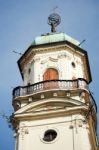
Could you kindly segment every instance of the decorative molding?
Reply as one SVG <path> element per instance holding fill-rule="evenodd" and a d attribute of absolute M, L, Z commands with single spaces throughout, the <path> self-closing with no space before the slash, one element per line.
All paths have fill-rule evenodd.
<path fill-rule="evenodd" d="M 28 63 L 31 58 L 33 59 L 33 56 L 35 58 L 35 54 L 37 53 L 41 53 L 49 51 L 51 52 L 55 51 L 53 52 L 57 51 L 61 51 L 62 53 L 63 49 L 65 51 L 66 50 L 72 53 L 74 53 L 75 51 L 75 49 L 65 44 L 60 45 L 49 46 L 46 48 L 43 47 L 43 48 L 38 47 L 40 48 L 35 48 L 31 49 L 31 50 L 27 56 L 26 57 L 26 58 L 21 61 L 20 64 L 22 66 L 26 65 L 27 61 Z M 76 50 L 76 55 L 80 56 L 79 55 L 83 56 L 81 55 L 85 55 L 81 53 L 77 51 Z M 37 61 L 35 59 L 33 60 Z"/>
<path fill-rule="evenodd" d="M 44 94 L 41 94 L 41 99 L 44 99 L 45 98 Z"/>
<path fill-rule="evenodd" d="M 48 62 L 49 61 L 54 62 L 58 62 L 58 59 L 57 58 L 49 57 L 41 61 L 41 64 L 44 64 Z"/>
<path fill-rule="evenodd" d="M 17 111 L 16 115 L 17 114 L 18 114 L 22 113 L 20 114 L 25 113 L 23 114 L 27 113 L 25 114 L 29 113 L 27 114 L 31 113 L 30 114 L 34 112 L 40 112 L 45 110 L 46 106 L 51 107 L 52 110 L 68 108 L 68 109 L 72 109 L 75 108 L 76 105 L 78 108 L 79 104 L 80 103 L 82 103 L 80 101 L 75 99 L 76 100 L 72 99 L 74 100 L 66 99 L 68 100 L 64 99 L 66 100 L 55 100 L 57 99 L 53 100 L 53 99 L 48 102 L 45 100 L 44 100 L 40 102 L 36 102 L 34 106 L 34 102 L 32 103 L 29 104 L 31 105 L 26 106 L 22 109 Z M 21 125 L 21 127 L 24 127 L 24 125 Z M 56 95 L 55 96 L 56 98 Z"/>
<path fill-rule="evenodd" d="M 58 96 L 57 93 L 53 93 L 53 96 L 56 97 Z"/>
<path fill-rule="evenodd" d="M 25 133 L 24 128 L 21 128 L 20 131 L 20 135 L 22 140 L 24 140 L 24 137 Z"/>
<path fill-rule="evenodd" d="M 66 59 L 71 60 L 72 58 L 69 54 L 68 56 L 67 54 Z"/>
<path fill-rule="evenodd" d="M 43 48 L 33 49 L 34 52 L 38 52 L 36 51 L 41 52 L 48 51 L 51 50 L 49 51 L 58 50 L 63 50 L 61 49 L 68 47 L 65 45 L 58 46 L 60 45 L 56 46 L 53 46 L 45 48 Z"/>
<path fill-rule="evenodd" d="M 47 61 L 47 59 L 45 59 L 41 61 L 41 64 L 45 64 Z"/>
<path fill-rule="evenodd" d="M 32 98 L 33 97 L 29 97 L 28 101 L 29 103 L 33 101 Z"/>
<path fill-rule="evenodd" d="M 34 60 L 34 62 L 40 61 L 41 58 L 39 57 L 40 58 L 36 58 L 32 59 Z"/>
<path fill-rule="evenodd" d="M 57 62 L 59 60 L 56 58 L 49 57 L 49 60 L 53 62 Z"/>
<path fill-rule="evenodd" d="M 83 64 L 81 61 L 77 60 L 76 61 L 77 64 L 82 66 Z"/>
<path fill-rule="evenodd" d="M 58 58 L 66 58 L 67 56 L 66 52 L 62 52 L 62 53 L 58 55 Z"/>
<path fill-rule="evenodd" d="M 16 111 L 21 108 L 21 102 L 18 100 L 13 103 L 13 104 L 15 111 Z"/>
<path fill-rule="evenodd" d="M 24 136 L 27 134 L 29 134 L 29 132 L 28 128 L 24 127 L 22 127 L 19 132 L 22 140 L 24 140 Z"/>
<path fill-rule="evenodd" d="M 25 134 L 29 134 L 29 131 L 27 127 L 25 130 Z"/>

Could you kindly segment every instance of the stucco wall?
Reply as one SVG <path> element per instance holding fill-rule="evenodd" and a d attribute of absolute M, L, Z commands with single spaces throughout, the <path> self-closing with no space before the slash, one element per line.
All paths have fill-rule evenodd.
<path fill-rule="evenodd" d="M 18 135 L 19 141 L 18 139 L 19 143 L 18 142 L 19 149 L 17 150 L 41 150 L 39 149 L 48 150 L 60 150 L 60 149 L 64 150 L 68 149 L 69 150 L 89 150 L 91 149 L 90 146 L 88 134 L 88 124 L 82 121 L 84 120 L 83 116 L 79 115 L 75 115 L 66 117 L 55 118 L 42 120 L 34 121 L 29 121 L 31 122 L 26 121 L 22 121 L 20 124 L 19 137 Z M 56 131 L 57 132 L 57 136 L 53 141 L 49 142 L 45 142 L 43 139 L 43 138 L 45 131 L 50 130 L 48 129 L 52 129 Z"/>
<path fill-rule="evenodd" d="M 75 55 L 75 56 L 71 53 L 65 50 L 62 50 L 60 54 L 60 51 L 52 52 L 48 52 L 40 54 L 36 54 L 31 62 L 30 64 L 30 62 L 25 66 L 24 71 L 24 85 L 27 85 L 29 83 L 31 84 L 42 81 L 43 79 L 43 75 L 47 68 L 53 68 L 57 69 L 59 74 L 59 78 L 60 80 L 64 79 L 66 80 L 70 79 L 71 81 L 72 77 L 79 78 L 84 78 L 83 63 L 81 59 L 81 57 L 79 57 Z M 76 63 L 75 64 L 75 67 L 72 66 L 72 62 Z M 30 68 L 30 73 L 29 71 Z"/>

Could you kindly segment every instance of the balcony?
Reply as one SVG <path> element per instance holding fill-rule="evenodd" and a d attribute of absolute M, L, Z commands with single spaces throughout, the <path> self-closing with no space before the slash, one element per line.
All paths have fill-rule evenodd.
<path fill-rule="evenodd" d="M 79 79 L 71 80 L 49 80 L 36 83 L 31 85 L 25 86 L 19 86 L 13 89 L 13 99 L 17 97 L 24 96 L 32 94 L 39 92 L 43 92 L 47 90 L 49 91 L 52 90 L 69 90 L 84 89 L 88 89 L 88 83 L 85 79 L 81 78 L 77 78 Z"/>

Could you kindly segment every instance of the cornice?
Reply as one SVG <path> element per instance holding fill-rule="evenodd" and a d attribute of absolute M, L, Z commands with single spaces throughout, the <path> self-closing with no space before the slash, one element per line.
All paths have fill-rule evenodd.
<path fill-rule="evenodd" d="M 18 120 L 28 120 L 43 119 L 48 118 L 65 116 L 79 114 L 77 113 L 82 114 L 86 112 L 87 112 L 87 107 L 85 106 L 75 106 L 77 107 L 69 108 L 64 108 L 57 110 L 58 109 L 54 110 L 46 111 L 38 112 L 26 113 L 22 114 L 24 113 L 20 114 L 22 113 L 16 114 L 15 114 L 14 118 Z"/>

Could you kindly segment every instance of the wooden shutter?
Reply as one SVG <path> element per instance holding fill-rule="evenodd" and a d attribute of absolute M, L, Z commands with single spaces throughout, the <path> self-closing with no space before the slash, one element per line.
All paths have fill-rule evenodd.
<path fill-rule="evenodd" d="M 57 80 L 59 79 L 58 71 L 57 70 L 52 68 L 48 68 L 45 72 L 43 76 L 43 81 L 50 80 Z M 54 82 L 45 82 L 44 85 L 44 89 L 47 89 L 58 88 L 58 84 L 57 81 L 56 82 L 52 81 Z"/>
<path fill-rule="evenodd" d="M 48 80 L 58 80 L 59 78 L 58 71 L 57 70 L 52 68 L 48 68 L 44 74 L 43 77 L 43 81 Z"/>

